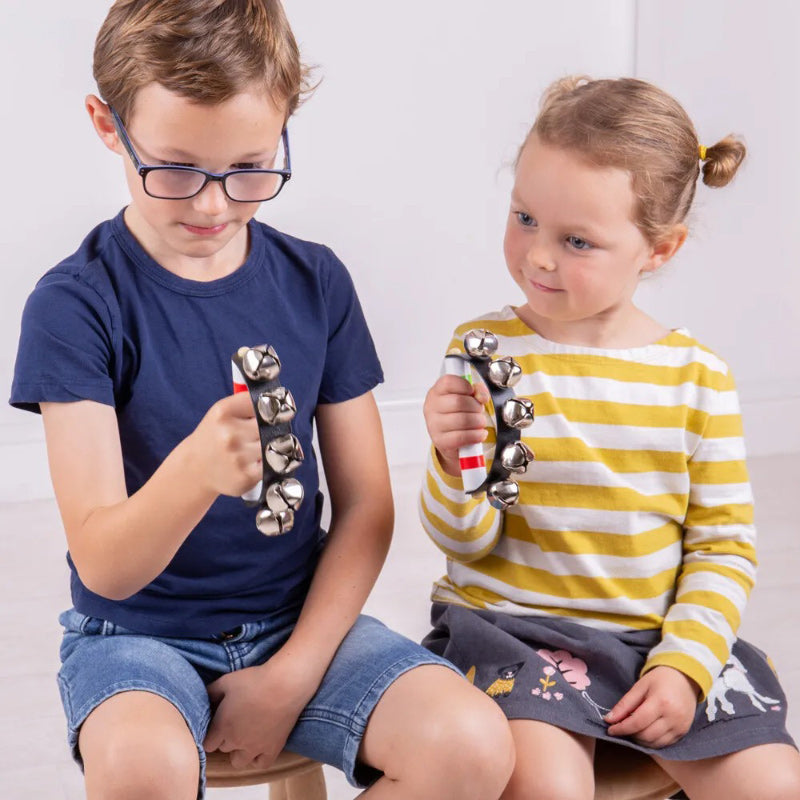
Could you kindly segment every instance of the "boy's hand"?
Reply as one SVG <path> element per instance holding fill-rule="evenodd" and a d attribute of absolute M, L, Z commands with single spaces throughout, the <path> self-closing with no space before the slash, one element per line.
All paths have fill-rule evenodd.
<path fill-rule="evenodd" d="M 194 480 L 216 494 L 238 496 L 252 488 L 262 477 L 262 457 L 259 432 L 254 409 L 249 393 L 241 392 L 221 399 L 212 406 L 186 441 L 190 449 L 190 461 Z"/>
<path fill-rule="evenodd" d="M 423 409 L 428 432 L 438 454 L 441 465 L 449 475 L 460 476 L 458 452 L 460 446 L 482 442 L 487 437 L 486 420 L 483 404 L 489 401 L 490 395 L 487 388 L 481 383 L 473 385 L 463 378 L 455 375 L 442 375 L 427 393 Z"/>
<path fill-rule="evenodd" d="M 216 707 L 203 744 L 207 752 L 218 750 L 229 753 L 233 767 L 242 767 L 253 763 L 260 768 L 268 768 L 284 747 L 285 743 L 300 714 L 317 689 L 316 685 L 309 685 L 294 661 L 283 657 L 280 650 L 261 666 L 247 668 L 227 674 L 208 685 L 207 689 L 212 706 Z"/>
<path fill-rule="evenodd" d="M 640 743 L 657 749 L 674 743 L 684 736 L 691 726 L 697 709 L 699 687 L 693 680 L 678 670 L 665 666 L 657 666 L 641 677 L 604 718 L 609 724 L 608 733 L 615 736 L 632 736 Z"/>

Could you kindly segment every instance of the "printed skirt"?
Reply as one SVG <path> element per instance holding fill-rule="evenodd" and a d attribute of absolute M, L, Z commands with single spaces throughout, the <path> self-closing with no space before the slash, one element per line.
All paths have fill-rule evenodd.
<path fill-rule="evenodd" d="M 455 664 L 472 683 L 494 698 L 509 719 L 539 720 L 566 730 L 623 745 L 669 760 L 697 760 L 729 753 L 765 743 L 795 744 L 786 727 L 786 697 L 765 654 L 744 640 L 735 641 L 730 658 L 705 699 L 698 706 L 692 726 L 685 736 L 671 746 L 655 749 L 637 743 L 633 739 L 609 735 L 603 717 L 636 682 L 647 655 L 660 639 L 660 630 L 613 633 L 562 620 L 540 617 L 522 617 L 437 603 L 432 608 L 432 630 L 422 644 Z"/>

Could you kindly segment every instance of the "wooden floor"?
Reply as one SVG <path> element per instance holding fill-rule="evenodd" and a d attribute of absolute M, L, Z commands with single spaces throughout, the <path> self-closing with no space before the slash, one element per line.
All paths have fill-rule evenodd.
<path fill-rule="evenodd" d="M 65 742 L 65 727 L 55 680 L 60 631 L 55 617 L 69 605 L 63 537 L 54 501 L 0 505 L 0 653 L 0 769 L 3 800 L 85 800 L 80 770 L 71 762 Z M 743 623 L 742 635 L 770 653 L 790 699 L 789 724 L 793 736 L 800 741 L 800 639 L 794 622 L 800 602 L 800 534 L 794 502 L 800 492 L 800 454 L 752 459 L 750 465 L 756 500 L 760 563 L 759 578 Z M 404 467 L 393 471 L 397 516 L 395 540 L 386 566 L 366 610 L 416 640 L 427 632 L 428 594 L 431 581 L 442 572 L 441 556 L 427 540 L 416 519 L 416 494 L 422 475 L 422 467 Z M 209 790 L 209 800 L 267 800 L 266 787 Z M 326 769 L 330 800 L 348 800 L 358 794 L 336 771 Z"/>

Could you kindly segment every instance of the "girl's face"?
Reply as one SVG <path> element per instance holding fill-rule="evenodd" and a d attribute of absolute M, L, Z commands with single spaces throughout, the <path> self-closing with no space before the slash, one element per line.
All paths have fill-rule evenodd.
<path fill-rule="evenodd" d="M 505 258 L 510 274 L 522 290 L 528 302 L 518 310 L 519 316 L 545 338 L 574 343 L 597 344 L 609 338 L 603 333 L 620 331 L 641 315 L 631 301 L 641 273 L 654 270 L 669 257 L 648 242 L 633 221 L 635 201 L 629 173 L 620 169 L 594 166 L 572 152 L 542 143 L 533 135 L 525 146 L 518 162 L 504 242 Z"/>

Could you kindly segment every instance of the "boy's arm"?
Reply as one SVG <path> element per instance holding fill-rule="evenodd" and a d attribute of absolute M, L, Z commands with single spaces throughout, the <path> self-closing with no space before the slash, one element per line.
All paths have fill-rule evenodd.
<path fill-rule="evenodd" d="M 41 404 L 52 481 L 67 536 L 70 555 L 84 585 L 93 592 L 110 599 L 123 599 L 142 589 L 164 570 L 182 543 L 220 493 L 238 494 L 253 485 L 261 475 L 261 458 L 257 427 L 250 397 L 245 393 L 222 399 L 211 408 L 194 432 L 174 449 L 145 484 L 130 497 L 127 493 L 116 413 L 112 407 L 92 401 Z"/>
<path fill-rule="evenodd" d="M 208 686 L 209 696 L 216 709 L 204 744 L 207 750 L 221 749 L 230 753 L 235 766 L 256 762 L 260 766 L 269 766 L 283 747 L 297 718 L 317 690 L 338 647 L 360 613 L 388 552 L 393 526 L 393 504 L 380 418 L 371 392 L 341 403 L 319 405 L 317 411 L 318 436 L 332 507 L 332 518 L 329 533 L 299 618 L 288 641 L 263 665 L 227 674 Z M 270 719 L 271 725 L 264 726 L 263 719 Z"/>
<path fill-rule="evenodd" d="M 380 417 L 372 392 L 367 392 L 359 397 L 343 402 L 318 406 L 316 415 L 319 445 L 331 501 L 332 515 L 328 537 L 297 624 L 292 635 L 283 649 L 296 654 L 314 670 L 315 689 L 321 680 L 337 648 L 359 614 L 379 574 L 390 545 L 394 518 L 393 501 Z"/>

